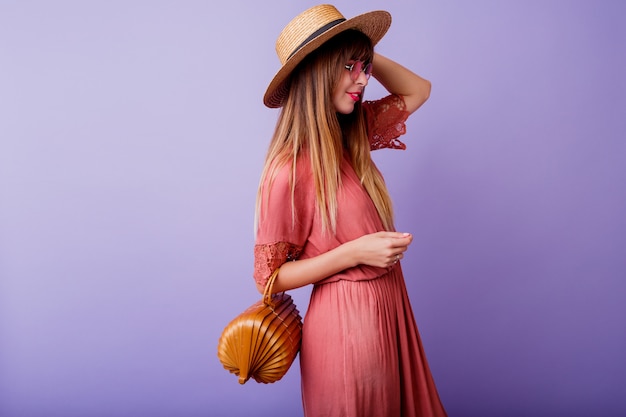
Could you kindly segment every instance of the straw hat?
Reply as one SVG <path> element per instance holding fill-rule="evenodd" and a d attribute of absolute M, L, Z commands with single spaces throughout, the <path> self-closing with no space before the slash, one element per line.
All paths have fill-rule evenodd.
<path fill-rule="evenodd" d="M 347 20 L 333 5 L 323 4 L 306 10 L 294 18 L 281 32 L 276 43 L 276 51 L 282 66 L 269 85 L 264 96 L 264 103 L 267 107 L 274 108 L 281 107 L 284 99 L 288 92 L 289 84 L 289 77 L 294 68 L 312 51 L 335 35 L 349 29 L 355 29 L 361 31 L 371 39 L 373 45 L 377 44 L 387 31 L 391 23 L 391 15 L 385 11 L 374 11 L 359 15 Z"/>

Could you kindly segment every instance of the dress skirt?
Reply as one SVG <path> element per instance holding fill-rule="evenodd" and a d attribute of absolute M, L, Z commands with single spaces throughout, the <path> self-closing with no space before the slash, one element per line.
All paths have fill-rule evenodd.
<path fill-rule="evenodd" d="M 312 292 L 310 303 L 304 320 L 303 339 L 300 359 L 305 417 L 394 417 L 445 416 L 425 355 L 405 287 L 401 269 L 398 264 L 387 274 L 375 279 L 355 281 L 341 280 L 315 286 Z"/>

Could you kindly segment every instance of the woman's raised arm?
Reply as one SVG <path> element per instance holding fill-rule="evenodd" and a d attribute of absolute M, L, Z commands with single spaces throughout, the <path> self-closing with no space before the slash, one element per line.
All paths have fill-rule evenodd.
<path fill-rule="evenodd" d="M 431 89 L 431 83 L 398 63 L 382 55 L 375 53 L 373 61 L 373 70 L 372 75 L 391 93 L 401 95 L 404 99 L 407 112 L 412 113 L 418 109 L 429 97 Z"/>

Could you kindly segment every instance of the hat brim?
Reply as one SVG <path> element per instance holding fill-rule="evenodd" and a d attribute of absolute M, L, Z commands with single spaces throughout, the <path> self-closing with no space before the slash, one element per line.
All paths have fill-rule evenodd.
<path fill-rule="evenodd" d="M 371 11 L 346 20 L 340 23 L 316 37 L 304 45 L 291 56 L 280 69 L 273 78 L 268 87 L 264 96 L 264 104 L 270 108 L 280 108 L 288 92 L 288 82 L 289 76 L 296 66 L 310 53 L 322 44 L 334 36 L 344 31 L 351 29 L 355 29 L 360 31 L 370 38 L 372 45 L 375 45 L 381 40 L 388 30 L 391 24 L 391 15 L 385 11 Z"/>

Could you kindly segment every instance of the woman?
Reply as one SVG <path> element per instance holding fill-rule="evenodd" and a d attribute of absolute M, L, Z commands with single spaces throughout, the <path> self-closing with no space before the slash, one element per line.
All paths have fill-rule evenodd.
<path fill-rule="evenodd" d="M 254 278 L 261 293 L 272 271 L 280 268 L 273 289 L 278 292 L 314 284 L 304 323 L 300 359 L 304 410 L 307 417 L 322 416 L 446 416 L 426 360 L 408 298 L 399 261 L 413 240 L 411 234 L 394 231 L 391 201 L 384 182 L 370 155 L 370 149 L 405 147 L 397 138 L 405 132 L 404 120 L 428 99 L 431 83 L 391 60 L 374 52 L 373 47 L 384 35 L 392 22 L 388 12 L 374 11 L 347 20 L 331 5 L 320 5 L 307 10 L 292 20 L 280 34 L 276 47 L 282 66 L 268 87 L 263 101 L 268 107 L 281 109 L 260 182 L 257 205 Z M 363 102 L 363 93 L 371 74 L 391 93 L 379 101 Z"/>

